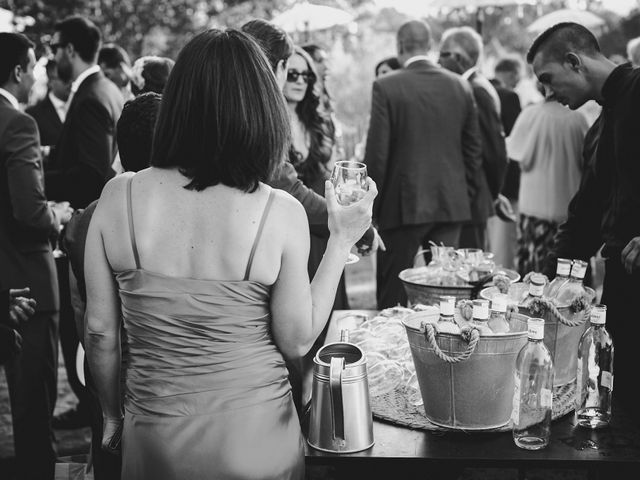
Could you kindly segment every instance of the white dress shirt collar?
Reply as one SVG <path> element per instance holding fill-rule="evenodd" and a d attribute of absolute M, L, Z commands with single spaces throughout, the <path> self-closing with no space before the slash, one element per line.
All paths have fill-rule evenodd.
<path fill-rule="evenodd" d="M 429 56 L 425 55 L 417 55 L 412 57 L 411 57 L 404 63 L 403 67 L 405 68 L 409 66 L 411 64 L 420 61 L 425 61 L 430 62 Z"/>
<path fill-rule="evenodd" d="M 71 85 L 71 94 L 75 93 L 86 78 L 93 74 L 98 72 L 101 70 L 99 65 L 95 65 L 90 67 L 81 73 Z"/>
<path fill-rule="evenodd" d="M 8 91 L 0 87 L 0 95 L 4 96 L 11 104 L 15 109 L 20 110 L 20 106 L 18 101 L 15 96 Z"/>
<path fill-rule="evenodd" d="M 66 117 L 67 107 L 66 102 L 62 100 L 57 97 L 51 92 L 49 92 L 48 96 L 56 112 L 62 123 L 64 123 Z"/>
<path fill-rule="evenodd" d="M 466 71 L 461 75 L 465 80 L 469 80 L 469 79 L 472 75 L 478 71 L 477 67 L 474 66 Z"/>

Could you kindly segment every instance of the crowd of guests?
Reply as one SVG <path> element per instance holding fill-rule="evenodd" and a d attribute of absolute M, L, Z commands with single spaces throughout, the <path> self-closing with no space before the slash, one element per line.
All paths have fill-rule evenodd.
<path fill-rule="evenodd" d="M 526 273 L 540 270 L 553 277 L 557 257 L 589 259 L 601 249 L 608 266 L 602 301 L 609 306 L 622 398 L 631 398 L 633 340 L 639 329 L 631 307 L 640 269 L 638 146 L 633 130 L 640 107 L 639 73 L 629 64 L 618 65 L 601 55 L 596 38 L 576 23 L 559 24 L 538 37 L 527 54 L 545 101 L 522 108 L 516 90 L 524 69 L 520 58 L 509 56 L 497 61 L 492 80 L 482 74 L 483 41 L 469 26 L 447 29 L 440 38 L 437 63 L 429 57 L 434 45 L 429 24 L 412 19 L 397 31 L 397 56 L 382 59 L 375 67 L 369 127 L 362 159 L 370 175 L 366 197 L 350 208 L 339 207 L 329 178 L 335 161 L 342 158 L 332 100 L 327 87 L 327 53 L 316 45 L 296 45 L 285 32 L 265 20 L 251 20 L 237 29 L 209 30 L 194 36 L 175 59 L 146 56 L 132 61 L 123 47 L 103 43 L 100 29 L 86 17 L 74 16 L 57 23 L 49 48 L 46 97 L 23 111 L 34 83 L 35 47 L 23 34 L 0 33 L 0 299 L 0 357 L 6 365 L 19 478 L 52 478 L 56 459 L 54 428 L 92 427 L 91 454 L 94 478 L 304 478 L 304 446 L 299 423 L 309 403 L 312 355 L 324 340 L 330 311 L 349 308 L 344 279 L 344 264 L 354 244 L 363 255 L 376 252 L 378 308 L 406 305 L 407 299 L 397 274 L 414 264 L 415 253 L 433 243 L 490 250 L 499 264 Z M 53 418 L 59 343 L 78 406 Z M 593 125 L 577 109 L 593 99 L 604 108 Z M 88 352 L 83 383 L 74 368 L 79 344 Z"/>

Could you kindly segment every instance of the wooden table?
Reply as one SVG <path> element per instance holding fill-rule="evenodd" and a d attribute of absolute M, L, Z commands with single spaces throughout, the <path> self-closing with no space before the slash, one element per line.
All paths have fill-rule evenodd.
<path fill-rule="evenodd" d="M 319 451 L 307 446 L 306 455 L 307 465 L 330 465 L 336 468 L 362 472 L 365 467 L 368 480 L 378 472 L 380 478 L 389 477 L 384 471 L 398 472 L 412 466 L 424 472 L 434 467 L 517 468 L 522 478 L 526 469 L 544 469 L 548 468 L 587 469 L 591 478 L 629 479 L 640 478 L 640 425 L 630 419 L 626 413 L 620 409 L 614 398 L 611 426 L 605 429 L 594 431 L 575 426 L 573 413 L 553 422 L 550 444 L 544 449 L 537 451 L 526 451 L 515 446 L 510 432 L 491 433 L 433 432 L 422 430 L 415 430 L 373 418 L 375 445 L 366 451 L 350 454 L 332 454 Z M 364 310 L 334 311 L 331 318 L 326 343 L 337 340 L 343 323 L 342 318 L 353 313 L 375 315 L 376 311 Z M 305 421 L 304 429 L 308 428 Z"/>

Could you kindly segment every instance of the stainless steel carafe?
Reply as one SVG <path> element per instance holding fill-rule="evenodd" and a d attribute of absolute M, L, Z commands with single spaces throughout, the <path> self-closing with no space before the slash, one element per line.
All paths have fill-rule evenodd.
<path fill-rule="evenodd" d="M 311 407 L 308 442 L 311 447 L 323 451 L 335 453 L 350 453 L 368 449 L 374 444 L 372 416 L 370 404 L 365 354 L 357 345 L 342 341 L 323 346 L 314 357 L 314 364 Z"/>

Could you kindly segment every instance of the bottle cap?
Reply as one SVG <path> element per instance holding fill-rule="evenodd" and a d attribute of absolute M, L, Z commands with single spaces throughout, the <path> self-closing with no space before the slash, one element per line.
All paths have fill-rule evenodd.
<path fill-rule="evenodd" d="M 544 288 L 545 280 L 543 276 L 539 274 L 535 274 L 530 277 L 529 293 L 533 296 L 542 296 Z"/>
<path fill-rule="evenodd" d="M 500 294 L 495 296 L 494 296 L 491 301 L 491 310 L 503 313 L 506 312 L 507 304 L 507 299 L 506 295 Z"/>
<path fill-rule="evenodd" d="M 571 270 L 571 266 L 572 262 L 570 259 L 561 258 L 557 258 L 557 267 L 556 274 L 558 275 L 569 276 Z"/>
<path fill-rule="evenodd" d="M 451 296 L 442 296 L 440 299 L 440 314 L 447 316 L 453 316 L 455 309 L 455 297 Z"/>
<path fill-rule="evenodd" d="M 545 324 L 544 319 L 538 318 L 529 318 L 527 322 L 528 328 L 528 338 L 535 340 L 540 340 L 544 338 L 544 326 Z"/>
<path fill-rule="evenodd" d="M 590 319 L 590 323 L 600 325 L 604 325 L 606 322 L 606 312 L 607 308 L 606 305 L 598 304 L 593 307 L 591 312 Z"/>
<path fill-rule="evenodd" d="M 587 266 L 587 262 L 580 260 L 574 260 L 573 263 L 571 270 L 571 276 L 572 276 L 579 279 L 584 279 L 586 272 Z"/>
<path fill-rule="evenodd" d="M 474 319 L 479 319 L 484 320 L 488 319 L 489 315 L 489 300 L 484 300 L 477 299 L 473 301 L 473 313 L 472 315 Z"/>

